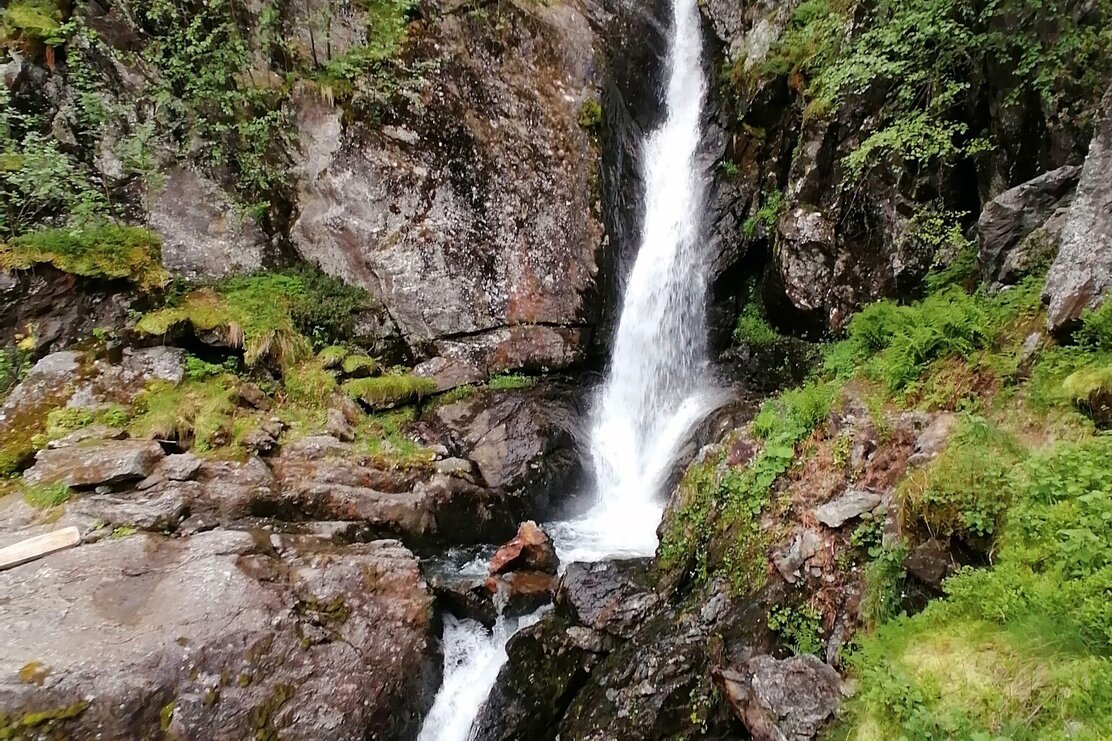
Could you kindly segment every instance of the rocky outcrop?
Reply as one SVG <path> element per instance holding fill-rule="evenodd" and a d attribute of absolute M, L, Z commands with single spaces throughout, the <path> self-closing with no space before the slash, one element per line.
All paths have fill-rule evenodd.
<path fill-rule="evenodd" d="M 412 554 L 395 541 L 379 541 L 338 550 L 316 539 L 256 536 L 250 533 L 216 530 L 178 541 L 147 534 L 85 545 L 0 573 L 5 649 L 0 660 L 0 699 L 4 727 L 21 736 L 141 738 L 167 734 L 175 736 L 330 738 L 345 739 L 413 737 L 438 681 L 432 601 Z"/>
<path fill-rule="evenodd" d="M 1042 227 L 1061 209 L 1068 208 L 1080 174 L 1080 168 L 1075 166 L 1063 166 L 1006 191 L 984 205 L 977 223 L 979 242 L 979 262 L 984 280 L 991 283 L 1014 280 L 1020 268 L 1036 261 L 1054 257 L 1035 254 L 1040 242 L 1029 239 L 1033 232 Z"/>
<path fill-rule="evenodd" d="M 513 5 L 499 6 L 495 27 L 469 13 L 448 11 L 438 15 L 412 40 L 416 55 L 437 58 L 410 113 L 379 131 L 342 123 L 342 111 L 315 97 L 303 96 L 298 102 L 303 178 L 297 194 L 297 216 L 290 235 L 299 254 L 331 273 L 369 289 L 385 305 L 412 349 L 478 364 L 485 369 L 564 367 L 583 359 L 594 311 L 590 302 L 602 236 L 592 197 L 595 151 L 579 120 L 581 106 L 596 98 L 600 72 L 593 55 L 596 39 L 582 7 L 573 2 L 523 9 Z"/>
<path fill-rule="evenodd" d="M 46 449 L 39 452 L 34 466 L 24 473 L 23 480 L 30 484 L 48 484 L 61 483 L 70 488 L 92 488 L 100 486 L 115 486 L 138 481 L 149 475 L 165 453 L 157 442 L 137 440 L 106 440 L 52 449 Z"/>
<path fill-rule="evenodd" d="M 531 520 L 521 524 L 515 537 L 497 550 L 491 559 L 485 587 L 492 597 L 493 602 L 503 614 L 515 616 L 529 613 L 550 602 L 556 586 L 556 576 L 559 564 L 554 545 L 548 535 Z"/>
<path fill-rule="evenodd" d="M 1083 309 L 1100 306 L 1112 286 L 1112 190 L 1108 185 L 1112 175 L 1112 87 L 1101 102 L 1101 116 L 1082 169 L 1077 191 L 1062 230 L 1060 248 L 1048 275 L 1044 295 L 1048 303 L 1047 323 L 1052 331 L 1067 329 L 1079 318 Z"/>

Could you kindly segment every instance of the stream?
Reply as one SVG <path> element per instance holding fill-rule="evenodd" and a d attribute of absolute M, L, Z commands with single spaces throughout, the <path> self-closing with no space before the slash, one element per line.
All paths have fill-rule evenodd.
<path fill-rule="evenodd" d="M 590 414 L 589 456 L 597 484 L 593 507 L 577 518 L 544 525 L 555 542 L 561 564 L 649 556 L 655 553 L 663 505 L 661 490 L 680 447 L 698 424 L 722 399 L 709 376 L 706 346 L 705 300 L 707 268 L 700 242 L 705 183 L 696 161 L 706 86 L 702 65 L 702 40 L 697 0 L 672 0 L 672 31 L 668 49 L 664 120 L 643 141 L 641 164 L 645 185 L 641 243 L 625 285 L 619 323 L 608 373 Z M 420 741 L 465 741 L 507 658 L 506 644 L 516 631 L 539 620 L 545 608 L 522 618 L 499 618 L 491 632 L 477 622 L 444 616 L 444 681 L 419 735 Z M 485 574 L 486 562 L 479 560 L 464 567 Z"/>

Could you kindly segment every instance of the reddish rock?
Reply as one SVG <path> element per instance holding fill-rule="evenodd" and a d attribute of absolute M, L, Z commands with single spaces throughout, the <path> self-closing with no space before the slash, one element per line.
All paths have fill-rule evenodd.
<path fill-rule="evenodd" d="M 490 572 L 492 576 L 517 571 L 535 571 L 554 576 L 558 567 L 558 560 L 554 545 L 546 533 L 533 521 L 526 521 L 520 525 L 515 537 L 496 552 L 490 563 Z"/>
<path fill-rule="evenodd" d="M 510 616 L 522 615 L 533 611 L 550 601 L 553 597 L 557 581 L 555 574 L 534 571 L 517 571 L 508 573 L 490 576 L 485 583 L 486 590 L 492 595 L 495 606 L 501 606 L 501 613 Z"/>

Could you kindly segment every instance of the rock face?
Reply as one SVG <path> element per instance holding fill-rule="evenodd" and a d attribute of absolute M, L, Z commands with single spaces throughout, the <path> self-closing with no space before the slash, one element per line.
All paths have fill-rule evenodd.
<path fill-rule="evenodd" d="M 821 725 L 832 716 L 840 701 L 840 678 L 835 670 L 813 655 L 802 655 L 779 661 L 770 656 L 762 655 L 751 658 L 741 671 L 719 670 L 715 675 L 724 694 L 755 741 L 809 741 L 815 737 Z"/>
<path fill-rule="evenodd" d="M 1068 328 L 1086 308 L 1095 308 L 1103 301 L 1112 285 L 1112 189 L 1108 186 L 1112 175 L 1112 87 L 1101 102 L 1102 117 L 1098 123 L 1083 166 L 1077 191 L 1062 230 L 1060 249 L 1048 275 L 1044 296 L 1048 303 L 1048 327 L 1053 331 Z"/>
<path fill-rule="evenodd" d="M 587 347 L 586 327 L 595 320 L 590 302 L 602 236 L 591 193 L 595 154 L 588 133 L 578 123 L 581 106 L 595 98 L 600 76 L 593 52 L 596 40 L 583 8 L 574 2 L 532 7 L 527 14 L 514 5 L 500 7 L 497 29 L 472 14 L 449 12 L 437 16 L 415 41 L 416 53 L 438 59 L 411 114 L 377 132 L 341 124 L 341 111 L 308 96 L 298 103 L 304 179 L 297 192 L 297 217 L 290 235 L 300 256 L 370 291 L 384 303 L 410 346 L 422 353 L 475 363 L 486 369 L 565 367 L 582 359 Z"/>
<path fill-rule="evenodd" d="M 91 488 L 99 486 L 114 486 L 140 480 L 149 475 L 165 453 L 157 442 L 138 440 L 106 440 L 86 445 L 82 444 L 40 451 L 36 457 L 36 464 L 24 474 L 24 480 L 31 484 L 46 484 L 61 483 L 71 488 Z"/>
<path fill-rule="evenodd" d="M 8 721 L 28 736 L 141 738 L 167 734 L 182 737 L 394 738 L 413 737 L 438 681 L 431 598 L 412 555 L 395 541 L 378 541 L 337 551 L 312 539 L 258 538 L 248 533 L 218 530 L 179 540 L 143 535 L 85 545 L 0 574 L 0 587 L 6 597 L 0 611 L 5 628 L 5 649 L 0 659 L 0 704 Z"/>
<path fill-rule="evenodd" d="M 549 574 L 557 573 L 558 563 L 555 548 L 547 533 L 533 521 L 528 521 L 521 524 L 515 537 L 496 552 L 491 560 L 489 569 L 492 576 L 515 571 L 537 571 Z"/>
<path fill-rule="evenodd" d="M 977 230 L 980 242 L 979 257 L 983 278 L 989 282 L 1001 281 L 1012 277 L 1016 265 L 1022 258 L 1013 255 L 1014 250 L 1027 243 L 1027 238 L 1037 229 L 1043 226 L 1060 209 L 1068 207 L 1080 174 L 1080 168 L 1075 166 L 1063 166 L 1006 191 L 985 204 L 977 223 Z"/>
<path fill-rule="evenodd" d="M 230 273 L 252 272 L 261 268 L 267 251 L 267 240 L 261 229 L 252 217 L 242 214 L 229 195 L 212 181 L 185 167 L 175 167 L 166 172 L 164 186 L 153 198 L 149 216 L 152 229 L 162 237 L 162 255 L 164 266 L 175 274 L 192 280 L 220 278 Z"/>

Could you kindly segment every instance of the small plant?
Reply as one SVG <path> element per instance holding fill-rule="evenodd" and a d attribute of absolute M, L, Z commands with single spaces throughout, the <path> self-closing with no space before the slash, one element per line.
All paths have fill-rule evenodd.
<path fill-rule="evenodd" d="M 585 101 L 580 108 L 578 122 L 581 128 L 593 134 L 597 134 L 601 130 L 604 120 L 602 107 L 599 101 L 592 98 Z"/>
<path fill-rule="evenodd" d="M 810 605 L 796 607 L 787 605 L 775 606 L 769 611 L 767 620 L 769 628 L 778 634 L 795 654 L 819 654 L 822 649 L 822 611 Z"/>
<path fill-rule="evenodd" d="M 743 222 L 742 231 L 745 236 L 751 239 L 758 235 L 758 230 L 762 229 L 766 232 L 771 232 L 775 227 L 783 209 L 783 193 L 777 189 L 766 194 L 763 201 L 757 211 Z"/>

